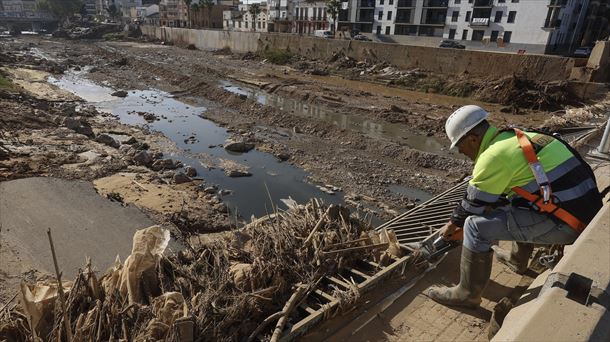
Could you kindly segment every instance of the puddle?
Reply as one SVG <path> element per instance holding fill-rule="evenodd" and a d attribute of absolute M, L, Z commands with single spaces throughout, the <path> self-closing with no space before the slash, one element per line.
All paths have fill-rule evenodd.
<path fill-rule="evenodd" d="M 344 194 L 337 192 L 334 196 L 323 193 L 315 186 L 306 182 L 308 173 L 287 163 L 281 163 L 272 155 L 254 150 L 244 154 L 230 153 L 220 147 L 230 135 L 225 129 L 198 116 L 214 104 L 203 102 L 198 98 L 198 106 L 189 105 L 172 98 L 171 94 L 157 90 L 129 91 L 128 96 L 124 98 L 114 97 L 110 95 L 114 90 L 87 80 L 84 76 L 86 70 L 78 72 L 67 72 L 61 79 L 49 77 L 49 82 L 84 99 L 99 110 L 113 114 L 123 123 L 134 125 L 147 125 L 152 129 L 160 132 L 173 141 L 178 148 L 179 153 L 165 153 L 166 157 L 181 161 L 196 168 L 199 176 L 205 179 L 207 185 L 217 185 L 222 189 L 230 190 L 232 194 L 221 197 L 233 212 L 249 220 L 251 215 L 259 216 L 273 212 L 270 202 L 269 195 L 275 205 L 283 206 L 280 199 L 290 197 L 298 202 L 304 202 L 313 197 L 321 198 L 328 203 L 342 203 Z M 222 158 L 247 166 L 252 177 L 231 178 L 225 175 L 223 169 L 208 169 L 210 158 L 218 163 Z M 160 120 L 148 123 L 137 112 L 154 113 Z M 210 148 L 211 144 L 217 147 Z"/>
<path fill-rule="evenodd" d="M 223 89 L 236 94 L 244 95 L 256 100 L 260 104 L 271 106 L 294 115 L 321 120 L 332 124 L 343 129 L 361 132 L 372 137 L 379 139 L 390 139 L 401 142 L 414 149 L 435 154 L 454 157 L 458 154 L 447 149 L 447 143 L 434 137 L 430 137 L 406 130 L 405 125 L 386 123 L 380 123 L 366 119 L 356 115 L 347 115 L 334 112 L 332 109 L 310 104 L 307 104 L 300 101 L 265 92 L 261 90 L 229 81 L 225 80 L 220 80 L 220 85 Z"/>

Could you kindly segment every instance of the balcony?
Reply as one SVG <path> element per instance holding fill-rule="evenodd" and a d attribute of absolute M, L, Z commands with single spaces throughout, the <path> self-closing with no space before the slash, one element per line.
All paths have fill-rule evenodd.
<path fill-rule="evenodd" d="M 472 27 L 476 27 L 489 26 L 489 22 L 490 22 L 489 18 L 472 18 L 470 22 L 470 26 Z"/>
<path fill-rule="evenodd" d="M 360 0 L 359 5 L 360 8 L 374 8 L 375 4 L 375 1 L 373 0 Z"/>
<path fill-rule="evenodd" d="M 555 20 L 546 20 L 543 28 L 550 29 L 559 28 L 561 25 L 561 19 L 557 19 Z"/>
<path fill-rule="evenodd" d="M 424 8 L 429 7 L 440 7 L 438 8 L 444 7 L 444 8 L 448 7 L 448 0 L 424 0 L 423 5 Z"/>
<path fill-rule="evenodd" d="M 398 8 L 408 8 L 415 7 L 415 1 L 413 0 L 398 0 L 397 5 Z"/>
<path fill-rule="evenodd" d="M 475 0 L 473 6 L 474 7 L 493 7 L 493 0 Z"/>

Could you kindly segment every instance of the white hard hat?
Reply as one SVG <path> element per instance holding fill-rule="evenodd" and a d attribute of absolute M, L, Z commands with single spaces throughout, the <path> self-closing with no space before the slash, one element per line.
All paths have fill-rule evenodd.
<path fill-rule="evenodd" d="M 453 149 L 462 137 L 464 136 L 472 129 L 489 116 L 489 113 L 479 106 L 473 105 L 468 105 L 460 108 L 451 114 L 447 120 L 445 126 L 446 133 L 451 142 L 450 148 Z"/>

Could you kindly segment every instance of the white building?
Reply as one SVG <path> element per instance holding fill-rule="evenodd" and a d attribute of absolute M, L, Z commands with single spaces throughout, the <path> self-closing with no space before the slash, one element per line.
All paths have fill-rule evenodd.
<path fill-rule="evenodd" d="M 249 12 L 251 4 L 239 4 L 237 10 L 223 11 L 223 29 L 233 31 L 268 32 L 269 27 L 268 24 L 268 11 L 266 2 L 259 3 L 260 13 L 254 18 L 252 14 Z"/>
<path fill-rule="evenodd" d="M 295 2 L 291 0 L 269 0 L 268 5 L 268 32 L 292 32 L 292 25 L 294 10 L 294 6 Z"/>
<path fill-rule="evenodd" d="M 444 38 L 474 42 L 491 47 L 504 47 L 512 43 L 512 50 L 516 49 L 530 51 L 553 53 L 565 52 L 579 46 L 574 41 L 579 37 L 578 33 L 583 27 L 588 0 L 548 0 L 544 1 L 528 0 L 451 0 L 447 12 L 447 19 L 443 34 Z"/>
<path fill-rule="evenodd" d="M 481 49 L 502 49 L 512 51 L 522 50 L 538 53 L 559 53 L 572 50 L 579 45 L 575 43 L 585 23 L 586 10 L 590 0 L 345 0 L 339 15 L 339 28 L 343 30 L 353 30 L 365 33 L 373 33 L 390 42 L 427 44 L 437 46 L 441 38 L 461 40 L 464 45 Z M 414 38 L 416 37 L 438 37 L 436 38 Z"/>

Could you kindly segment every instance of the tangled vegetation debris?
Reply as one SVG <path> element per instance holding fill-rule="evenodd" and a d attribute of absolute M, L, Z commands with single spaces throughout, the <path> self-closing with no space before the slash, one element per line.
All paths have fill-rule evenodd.
<path fill-rule="evenodd" d="M 392 233 L 384 231 L 377 233 L 366 223 L 350 214 L 346 208 L 333 205 L 327 206 L 315 199 L 303 206 L 292 203 L 289 210 L 275 213 L 254 221 L 240 230 L 226 233 L 221 238 L 203 243 L 187 244 L 184 249 L 168 256 L 162 255 L 169 242 L 169 231 L 155 226 L 136 232 L 131 255 L 122 263 L 118 262 L 98 278 L 89 263 L 73 281 L 62 286 L 67 292 L 66 305 L 72 333 L 76 340 L 114 340 L 121 339 L 138 341 L 159 340 L 177 341 L 200 340 L 258 340 L 277 339 L 299 303 L 314 289 L 322 277 L 336 273 L 366 255 L 380 263 L 388 263 L 391 255 L 397 257 L 402 253 Z M 0 312 L 0 340 L 25 341 L 37 336 L 45 340 L 56 340 L 65 334 L 63 318 L 57 298 L 57 282 L 47 281 L 34 284 L 22 284 L 20 303 Z M 360 295 L 355 287 L 350 289 L 335 289 L 334 295 L 341 300 L 340 310 L 350 307 Z"/>

